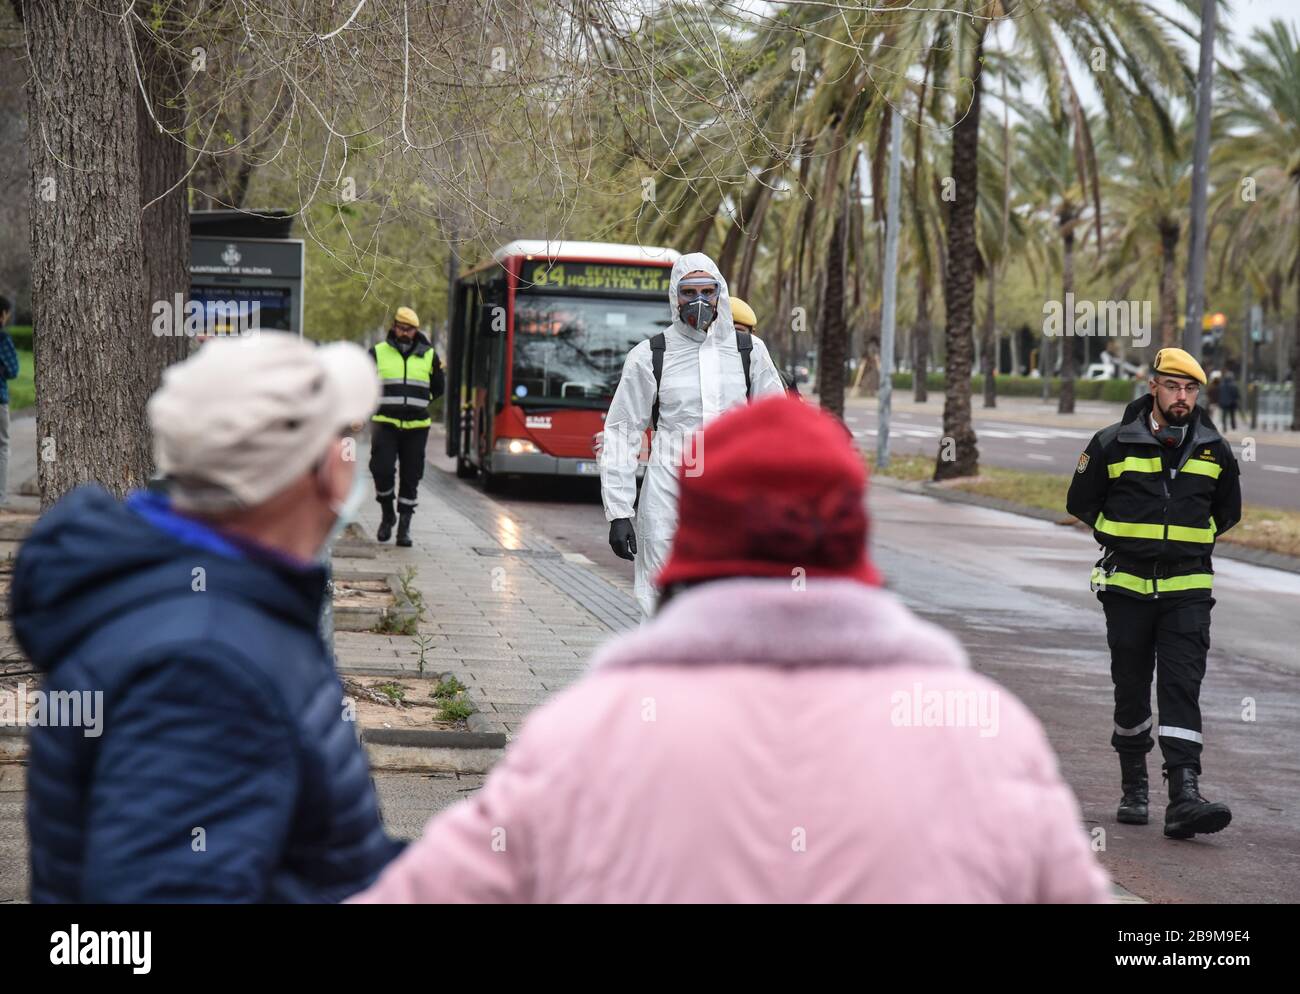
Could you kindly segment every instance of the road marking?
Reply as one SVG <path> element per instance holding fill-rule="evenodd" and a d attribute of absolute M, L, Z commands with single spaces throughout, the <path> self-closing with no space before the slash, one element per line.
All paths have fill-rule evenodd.
<path fill-rule="evenodd" d="M 1291 474 L 1300 474 L 1300 468 L 1285 466 L 1270 464 L 1261 464 L 1261 469 L 1277 472 L 1281 472 Z"/>
<path fill-rule="evenodd" d="M 1026 457 L 1033 460 L 1051 462 L 1052 458 L 1048 456 L 1035 453 L 1028 453 Z"/>
<path fill-rule="evenodd" d="M 1038 438 L 1032 437 L 1028 437 L 1024 440 L 1030 444 L 1045 445 L 1047 444 L 1045 440 Z"/>

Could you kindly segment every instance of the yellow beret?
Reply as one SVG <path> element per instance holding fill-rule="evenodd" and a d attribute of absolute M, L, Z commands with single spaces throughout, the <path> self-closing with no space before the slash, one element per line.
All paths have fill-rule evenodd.
<path fill-rule="evenodd" d="M 1193 379 L 1204 385 L 1207 381 L 1206 375 L 1201 365 L 1191 354 L 1180 348 L 1164 348 L 1157 353 L 1154 366 L 1155 371 L 1164 374 L 1189 378 Z"/>
<path fill-rule="evenodd" d="M 734 323 L 754 328 L 757 323 L 756 315 L 750 306 L 743 300 L 737 297 L 729 297 Z"/>
<path fill-rule="evenodd" d="M 395 323 L 399 323 L 408 325 L 418 328 L 420 325 L 419 319 L 415 311 L 409 307 L 399 307 L 396 312 L 395 317 Z"/>

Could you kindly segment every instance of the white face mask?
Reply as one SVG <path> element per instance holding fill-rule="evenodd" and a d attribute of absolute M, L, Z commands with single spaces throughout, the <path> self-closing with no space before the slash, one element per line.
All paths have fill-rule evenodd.
<path fill-rule="evenodd" d="M 318 550 L 317 558 L 323 558 L 334 543 L 342 534 L 349 524 L 353 522 L 366 497 L 367 487 L 367 478 L 359 470 L 354 472 L 352 483 L 349 492 L 341 503 L 329 505 L 335 516 L 334 523 Z"/>

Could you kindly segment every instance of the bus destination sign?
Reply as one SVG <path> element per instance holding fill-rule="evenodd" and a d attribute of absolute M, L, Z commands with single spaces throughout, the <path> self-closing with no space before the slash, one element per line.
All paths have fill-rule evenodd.
<path fill-rule="evenodd" d="M 627 292 L 668 294 L 671 270 L 668 266 L 612 265 L 588 263 L 527 264 L 521 274 L 520 290 L 559 290 L 578 293 L 587 292 L 607 293 Z"/>

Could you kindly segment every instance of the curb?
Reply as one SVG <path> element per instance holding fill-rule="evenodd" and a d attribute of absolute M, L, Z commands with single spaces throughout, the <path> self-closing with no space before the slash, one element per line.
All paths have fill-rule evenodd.
<path fill-rule="evenodd" d="M 359 739 L 367 753 L 371 770 L 433 770 L 469 773 L 488 773 L 504 754 L 507 738 L 501 731 L 455 731 L 426 729 L 394 729 L 361 727 L 359 731 Z M 0 727 L 0 762 L 24 762 L 28 759 L 29 733 L 25 726 L 8 725 Z"/>
<path fill-rule="evenodd" d="M 899 481 L 873 473 L 870 484 L 885 486 L 894 489 L 956 503 L 963 503 L 1061 524 L 1063 519 L 1060 513 L 1018 504 L 1007 500 L 973 493 L 928 482 Z M 1300 558 L 1227 542 L 1215 544 L 1214 556 L 1248 563 L 1254 565 L 1300 574 Z M 1083 523 L 1071 520 L 1068 526 L 1083 528 Z"/>
<path fill-rule="evenodd" d="M 334 627 L 336 631 L 372 633 L 387 621 L 396 624 L 404 624 L 421 616 L 421 609 L 407 597 L 399 576 L 400 569 L 355 569 L 351 568 L 331 569 L 331 591 L 334 583 L 346 583 L 350 581 L 378 581 L 386 583 L 395 600 L 393 607 L 374 608 L 334 607 Z M 355 625 L 365 625 L 360 628 Z"/>
<path fill-rule="evenodd" d="M 367 753 L 372 770 L 435 770 L 479 774 L 487 774 L 505 753 L 506 734 L 497 732 L 362 728 L 360 732 L 360 740 Z"/>

